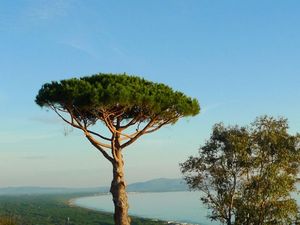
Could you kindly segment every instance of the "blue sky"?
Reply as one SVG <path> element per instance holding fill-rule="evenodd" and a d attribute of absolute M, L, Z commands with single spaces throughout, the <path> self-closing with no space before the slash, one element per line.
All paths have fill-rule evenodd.
<path fill-rule="evenodd" d="M 53 113 L 39 108 L 33 101 L 42 84 L 49 81 L 94 74 L 99 72 L 124 73 L 138 75 L 150 80 L 164 83 L 199 100 L 203 111 L 199 116 L 182 120 L 175 125 L 163 128 L 154 134 L 143 137 L 125 151 L 126 176 L 129 183 L 160 177 L 180 177 L 178 163 L 184 161 L 190 154 L 196 154 L 199 147 L 209 136 L 213 124 L 222 121 L 226 124 L 248 124 L 260 115 L 284 116 L 289 119 L 291 133 L 300 132 L 300 62 L 300 13 L 300 2 L 296 0 L 278 1 L 274 0 L 254 1 L 190 0 L 139 1 L 55 0 L 17 0 L 0 2 L 0 122 L 1 186 L 88 186 L 109 185 L 111 178 L 111 166 L 84 138 L 79 131 L 71 131 L 65 138 L 64 130 L 70 130 Z"/>

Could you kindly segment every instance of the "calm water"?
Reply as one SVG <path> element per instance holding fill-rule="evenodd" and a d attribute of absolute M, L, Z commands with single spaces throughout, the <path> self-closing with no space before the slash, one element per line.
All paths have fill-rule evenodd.
<path fill-rule="evenodd" d="M 168 221 L 173 221 L 190 223 L 204 225 L 220 225 L 216 222 L 212 222 L 207 218 L 208 210 L 201 204 L 199 192 L 163 192 L 159 193 L 128 193 L 130 207 L 129 211 L 130 215 L 135 215 L 141 217 L 165 220 Z M 79 198 L 74 200 L 74 204 L 86 208 L 102 211 L 113 212 L 113 204 L 111 194 L 105 195 Z M 300 205 L 300 197 L 294 193 L 292 195 L 297 201 L 298 205 Z"/>
<path fill-rule="evenodd" d="M 129 213 L 131 215 L 135 215 L 140 217 L 161 219 L 162 220 L 183 222 L 196 224 L 207 225 L 216 225 L 219 223 L 213 223 L 207 218 L 208 210 L 201 204 L 200 199 L 200 192 L 164 192 L 162 193 L 129 193 L 128 197 L 130 206 Z M 103 195 L 101 196 L 86 197 L 75 199 L 74 202 L 75 205 L 83 207 L 102 211 L 113 212 L 113 206 L 112 199 L 111 195 Z"/>

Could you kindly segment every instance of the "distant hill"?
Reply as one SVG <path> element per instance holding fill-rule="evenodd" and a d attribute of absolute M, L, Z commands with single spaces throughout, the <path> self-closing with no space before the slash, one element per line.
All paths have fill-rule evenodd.
<path fill-rule="evenodd" d="M 64 194 L 85 193 L 104 193 L 109 191 L 109 187 L 105 187 L 83 188 L 68 188 L 36 187 L 8 187 L 4 188 L 0 188 L 0 195 L 37 195 L 44 194 Z M 127 192 L 156 192 L 179 191 L 184 191 L 188 190 L 187 186 L 182 179 L 178 179 L 158 178 L 160 179 L 155 179 L 143 182 L 134 183 L 127 185 Z"/>
<path fill-rule="evenodd" d="M 34 195 L 39 194 L 37 195 L 44 194 L 64 194 L 83 193 L 88 193 L 105 192 L 103 187 L 99 188 L 66 188 L 38 187 L 8 187 L 6 188 L 0 188 L 0 195 Z"/>
<path fill-rule="evenodd" d="M 188 190 L 188 188 L 184 180 L 180 179 L 179 179 L 178 179 L 158 178 L 160 179 L 155 179 L 143 182 L 133 183 L 128 185 L 127 190 L 129 192 L 157 192 L 176 191 L 184 191 Z"/>

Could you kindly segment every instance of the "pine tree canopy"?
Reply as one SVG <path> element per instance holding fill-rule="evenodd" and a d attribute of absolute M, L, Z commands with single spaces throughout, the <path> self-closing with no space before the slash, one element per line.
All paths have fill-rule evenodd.
<path fill-rule="evenodd" d="M 151 120 L 155 117 L 156 120 L 167 120 L 172 123 L 177 121 L 178 118 L 188 116 L 194 116 L 199 113 L 200 109 L 198 101 L 187 96 L 181 92 L 174 91 L 169 87 L 163 84 L 151 82 L 136 76 L 131 76 L 124 74 L 98 74 L 86 77 L 68 79 L 44 84 L 36 97 L 36 103 L 42 107 L 49 107 L 68 111 L 72 109 L 72 114 L 80 120 L 87 120 L 91 121 L 96 120 L 104 112 L 108 112 L 116 116 L 120 116 L 124 119 L 138 118 L 140 122 Z"/>

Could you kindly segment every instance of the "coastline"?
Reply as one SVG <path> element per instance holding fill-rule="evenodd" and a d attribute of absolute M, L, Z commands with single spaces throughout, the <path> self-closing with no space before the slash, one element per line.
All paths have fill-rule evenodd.
<path fill-rule="evenodd" d="M 96 197 L 110 195 L 110 193 L 99 193 L 97 194 L 85 196 L 81 196 L 72 198 L 67 201 L 68 206 L 73 207 L 75 207 L 90 210 L 103 213 L 114 213 L 111 211 L 98 209 L 98 208 L 89 207 L 85 207 L 77 204 L 75 203 L 77 199 L 83 198 Z M 155 222 L 156 221 L 160 221 L 168 225 L 202 225 L 198 223 L 180 222 L 172 220 L 166 220 L 158 218 L 153 218 L 142 216 L 135 214 L 130 214 L 130 216 L 144 219 L 148 219 Z M 144 192 L 130 192 L 127 194 L 141 194 L 146 193 Z M 145 192 L 147 193 L 156 193 L 158 192 Z"/>

